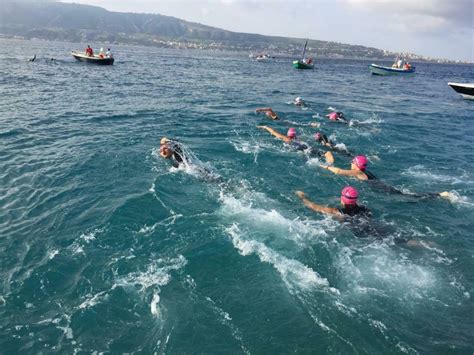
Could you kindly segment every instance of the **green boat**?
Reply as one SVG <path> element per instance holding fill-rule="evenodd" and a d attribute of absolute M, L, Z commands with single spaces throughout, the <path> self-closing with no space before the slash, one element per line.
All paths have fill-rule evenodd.
<path fill-rule="evenodd" d="M 304 58 L 307 45 L 307 42 L 309 41 L 306 41 L 302 55 L 300 60 L 297 60 L 293 61 L 293 67 L 297 69 L 313 69 L 314 67 L 313 61 L 311 57 L 307 58 Z"/>
<path fill-rule="evenodd" d="M 314 69 L 314 65 L 313 64 L 309 64 L 302 62 L 304 61 L 299 60 L 295 60 L 294 62 L 293 60 L 293 67 L 297 69 Z"/>

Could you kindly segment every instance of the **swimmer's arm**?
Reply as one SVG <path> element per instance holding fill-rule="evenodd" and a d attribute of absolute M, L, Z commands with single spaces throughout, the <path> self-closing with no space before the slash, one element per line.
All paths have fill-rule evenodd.
<path fill-rule="evenodd" d="M 257 128 L 263 129 L 267 131 L 272 135 L 286 142 L 287 143 L 291 140 L 286 136 L 282 134 L 281 134 L 272 128 L 267 126 L 257 126 Z"/>
<path fill-rule="evenodd" d="M 321 205 L 315 203 L 306 198 L 306 196 L 304 192 L 300 191 L 296 191 L 295 194 L 302 200 L 304 205 L 308 208 L 316 212 L 337 216 L 342 214 L 340 212 L 338 209 Z"/>
<path fill-rule="evenodd" d="M 258 108 L 254 111 L 257 113 L 262 112 L 273 111 L 270 107 L 266 107 L 264 108 Z"/>
<path fill-rule="evenodd" d="M 331 165 L 334 164 L 334 157 L 332 153 L 332 152 L 329 151 L 325 153 L 326 162 Z"/>
<path fill-rule="evenodd" d="M 342 169 L 332 166 L 325 166 L 323 165 L 322 167 L 332 172 L 337 175 L 348 176 L 358 176 L 358 172 L 351 170 Z"/>

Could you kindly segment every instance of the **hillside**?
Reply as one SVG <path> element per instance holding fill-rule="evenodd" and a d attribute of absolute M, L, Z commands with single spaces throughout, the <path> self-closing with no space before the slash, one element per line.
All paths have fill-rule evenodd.
<path fill-rule="evenodd" d="M 266 36 L 255 34 L 237 33 L 157 14 L 145 14 L 112 12 L 99 7 L 93 6 L 45 1 L 31 1 L 13 2 L 8 0 L 0 8 L 0 34 L 7 37 L 34 38 L 78 42 L 90 42 L 150 45 L 165 47 L 181 47 L 207 49 L 211 48 L 246 51 L 251 52 L 268 51 L 273 54 L 286 55 L 299 55 L 305 39 Z M 309 50 L 323 57 L 392 59 L 396 54 L 374 48 L 316 40 L 310 40 L 308 44 Z M 412 55 L 408 55 L 413 59 L 427 59 Z"/>

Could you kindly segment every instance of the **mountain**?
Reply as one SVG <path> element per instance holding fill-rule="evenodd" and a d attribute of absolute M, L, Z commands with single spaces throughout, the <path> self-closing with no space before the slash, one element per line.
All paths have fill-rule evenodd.
<path fill-rule="evenodd" d="M 250 51 L 269 51 L 274 54 L 287 55 L 299 55 L 305 39 L 299 39 L 233 32 L 182 20 L 177 18 L 155 14 L 145 14 L 112 12 L 102 8 L 94 6 L 35 0 L 12 1 L 8 0 L 0 6 L 0 34 L 7 37 L 36 38 L 76 42 L 141 44 L 166 47 L 209 48 Z M 308 43 L 309 50 L 319 56 L 331 57 L 393 59 L 396 54 L 373 48 L 310 39 Z"/>

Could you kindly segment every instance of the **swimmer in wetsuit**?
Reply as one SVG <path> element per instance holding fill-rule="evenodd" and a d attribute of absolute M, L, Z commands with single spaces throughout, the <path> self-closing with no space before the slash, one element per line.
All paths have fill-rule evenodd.
<path fill-rule="evenodd" d="M 338 147 L 324 134 L 320 132 L 318 132 L 314 134 L 314 136 L 315 140 L 319 142 L 322 146 L 329 148 L 330 150 L 338 152 L 349 156 L 353 156 L 353 154 L 347 150 L 343 148 Z"/>
<path fill-rule="evenodd" d="M 304 100 L 300 97 L 296 97 L 293 103 L 295 106 L 304 107 L 306 106 L 306 104 Z"/>
<path fill-rule="evenodd" d="M 269 107 L 265 107 L 267 108 L 258 108 L 254 111 L 257 113 L 263 113 L 269 118 L 273 120 L 278 120 L 279 118 L 279 116 Z"/>
<path fill-rule="evenodd" d="M 359 155 L 353 158 L 351 162 L 351 169 L 349 170 L 343 169 L 333 166 L 334 162 L 334 155 L 330 152 L 326 152 L 325 154 L 327 165 L 320 164 L 321 167 L 330 171 L 337 175 L 350 176 L 363 181 L 368 180 L 372 181 L 372 184 L 378 188 L 386 192 L 404 195 L 421 198 L 427 198 L 440 196 L 441 197 L 449 197 L 449 192 L 434 193 L 414 194 L 404 193 L 404 192 L 377 179 L 375 175 L 366 170 L 368 163 L 368 159 L 363 155 Z"/>
<path fill-rule="evenodd" d="M 305 192 L 297 191 L 295 193 L 303 202 L 306 207 L 316 212 L 331 215 L 341 222 L 349 224 L 354 235 L 360 238 L 371 237 L 379 240 L 383 239 L 385 233 L 382 232 L 369 220 L 372 215 L 369 209 L 362 205 L 357 205 L 358 192 L 354 187 L 346 186 L 341 192 L 341 196 L 340 200 L 341 204 L 340 208 L 326 206 L 315 203 L 306 198 Z"/>
<path fill-rule="evenodd" d="M 171 159 L 172 163 L 175 168 L 179 167 L 180 164 L 184 163 L 184 155 L 181 147 L 179 142 L 163 137 L 160 142 L 160 156 L 166 159 Z"/>
<path fill-rule="evenodd" d="M 274 129 L 270 127 L 266 126 L 258 126 L 256 127 L 267 131 L 277 138 L 282 140 L 293 148 L 298 151 L 304 151 L 312 155 L 317 155 L 321 157 L 322 153 L 310 147 L 306 144 L 302 142 L 297 140 L 296 131 L 293 127 L 289 128 L 286 136 L 280 133 Z"/>
<path fill-rule="evenodd" d="M 326 115 L 327 118 L 332 121 L 336 121 L 346 123 L 346 124 L 349 123 L 342 112 L 336 111 L 334 111 Z"/>
<path fill-rule="evenodd" d="M 358 195 L 358 190 L 351 186 L 347 186 L 342 189 L 340 198 L 341 206 L 340 208 L 326 206 L 314 203 L 308 199 L 303 191 L 296 191 L 295 193 L 303 202 L 306 207 L 316 212 L 331 215 L 341 222 L 348 224 L 356 237 L 361 238 L 365 238 L 370 237 L 380 241 L 387 237 L 392 233 L 381 226 L 374 223 L 371 218 L 373 213 L 366 207 L 357 203 Z M 404 244 L 411 247 L 423 246 L 423 244 L 416 240 L 409 240 L 397 237 L 393 240 L 395 244 Z"/>
<path fill-rule="evenodd" d="M 346 186 L 341 192 L 341 208 L 329 207 L 323 205 L 317 204 L 307 199 L 305 193 L 302 191 L 296 191 L 295 193 L 303 202 L 305 206 L 311 209 L 316 212 L 332 215 L 340 217 L 354 217 L 358 215 L 362 215 L 367 217 L 371 216 L 370 210 L 364 206 L 359 205 L 357 204 L 358 192 L 355 188 L 350 186 Z"/>

